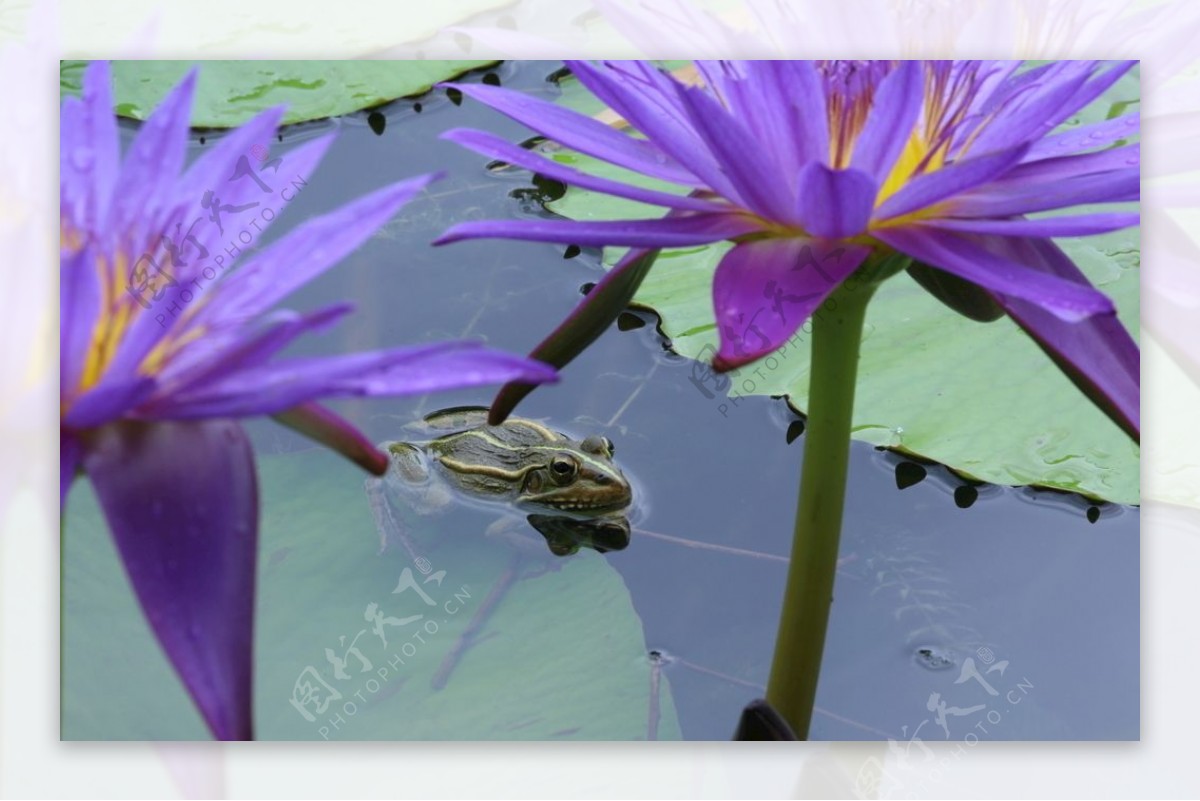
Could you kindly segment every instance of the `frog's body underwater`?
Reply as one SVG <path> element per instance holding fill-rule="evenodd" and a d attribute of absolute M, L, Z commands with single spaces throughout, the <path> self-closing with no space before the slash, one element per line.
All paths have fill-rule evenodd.
<path fill-rule="evenodd" d="M 372 506 L 383 550 L 391 539 L 399 539 L 412 555 L 413 547 L 392 509 L 399 503 L 425 515 L 446 507 L 456 495 L 464 499 L 502 505 L 528 513 L 527 521 L 543 535 L 551 552 L 559 556 L 576 552 L 582 544 L 601 551 L 623 549 L 629 542 L 629 526 L 625 513 L 632 501 L 631 485 L 613 461 L 613 443 L 603 436 L 590 436 L 578 442 L 535 421 L 512 417 L 499 426 L 488 426 L 485 407 L 459 407 L 434 413 L 408 428 L 433 439 L 388 442 L 380 446 L 389 454 L 390 466 L 385 477 L 367 480 L 366 490 Z"/>

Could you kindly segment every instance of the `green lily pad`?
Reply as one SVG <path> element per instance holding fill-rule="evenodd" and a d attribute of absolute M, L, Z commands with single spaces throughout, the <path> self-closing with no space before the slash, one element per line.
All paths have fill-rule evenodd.
<path fill-rule="evenodd" d="M 193 65 L 200 69 L 191 123 L 196 128 L 233 128 L 265 109 L 286 104 L 285 124 L 338 116 L 374 106 L 399 98 L 424 93 L 437 83 L 496 62 L 492 61 L 358 61 L 114 61 L 112 67 L 116 108 L 118 115 L 144 121 Z M 60 66 L 60 93 L 79 94 L 85 61 L 63 61 Z"/>
<path fill-rule="evenodd" d="M 1139 503 L 1139 448 L 1062 375 L 1036 344 L 1007 317 L 985 325 L 954 314 L 903 273 L 887 282 L 869 305 L 854 417 L 855 438 L 946 464 L 966 477 L 999 484 L 1045 486 L 1121 503 Z M 712 273 L 729 244 L 663 251 L 634 300 L 660 314 L 662 328 L 679 354 L 708 362 L 719 344 L 711 297 Z M 1139 230 L 1131 229 L 1101 236 L 1057 240 L 1091 281 L 1115 300 L 1123 323 L 1136 339 L 1139 327 Z M 808 399 L 809 339 L 802 329 L 794 345 L 729 375 L 728 397 L 713 400 L 722 415 L 738 413 L 736 398 L 748 395 L 787 396 L 790 404 L 803 413 Z M 565 195 L 548 206 L 565 217 L 581 220 L 609 220 L 660 217 L 663 209 L 569 187 Z M 583 171 L 682 195 L 682 189 L 552 146 L 543 146 L 544 154 Z M 1097 103 L 1103 113 L 1088 109 L 1088 121 L 1111 115 L 1102 111 L 1136 100 L 1137 74 L 1120 81 Z M 578 81 L 563 81 L 569 105 L 577 105 Z M 605 263 L 615 264 L 625 249 L 605 249 Z"/>
<path fill-rule="evenodd" d="M 681 733 L 665 675 L 654 690 L 642 627 L 621 577 L 598 553 L 587 551 L 566 559 L 526 557 L 517 578 L 468 641 L 458 641 L 513 565 L 513 548 L 481 536 L 486 519 L 474 530 L 447 527 L 442 518 L 430 519 L 421 542 L 429 574 L 415 568 L 400 547 L 377 555 L 378 541 L 363 490 L 363 475 L 330 452 L 314 450 L 259 459 L 263 520 L 261 532 L 255 678 L 257 737 L 266 740 L 380 740 L 579 739 L 583 740 L 680 739 Z M 66 739 L 204 739 L 209 735 L 146 625 L 114 550 L 90 486 L 82 480 L 73 488 L 65 519 L 63 584 L 62 735 Z M 383 638 L 375 633 L 374 612 L 381 614 Z M 344 664 L 340 678 L 325 649 Z"/>

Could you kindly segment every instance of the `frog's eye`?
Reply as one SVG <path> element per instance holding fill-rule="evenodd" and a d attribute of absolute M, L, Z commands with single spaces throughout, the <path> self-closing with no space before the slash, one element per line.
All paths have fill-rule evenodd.
<path fill-rule="evenodd" d="M 608 438 L 601 436 L 588 436 L 581 444 L 581 448 L 586 452 L 597 455 L 605 455 L 611 457 L 613 453 L 613 444 Z"/>
<path fill-rule="evenodd" d="M 611 440 L 606 437 L 601 437 L 603 442 L 609 455 L 611 456 L 615 454 L 615 446 Z"/>
<path fill-rule="evenodd" d="M 571 457 L 567 455 L 557 455 L 552 460 L 550 464 L 551 473 L 556 482 L 561 484 L 570 480 L 575 476 L 578 466 L 575 460 Z"/>

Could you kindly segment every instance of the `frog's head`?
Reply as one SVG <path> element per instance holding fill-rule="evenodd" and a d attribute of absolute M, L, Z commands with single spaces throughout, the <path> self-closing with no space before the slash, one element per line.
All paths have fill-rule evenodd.
<path fill-rule="evenodd" d="M 613 444 L 603 436 L 590 436 L 579 442 L 561 441 L 552 446 L 539 446 L 531 452 L 529 458 L 533 465 L 526 473 L 517 500 L 520 504 L 582 517 L 602 516 L 628 508 L 632 499 L 632 490 L 628 481 L 613 461 Z"/>

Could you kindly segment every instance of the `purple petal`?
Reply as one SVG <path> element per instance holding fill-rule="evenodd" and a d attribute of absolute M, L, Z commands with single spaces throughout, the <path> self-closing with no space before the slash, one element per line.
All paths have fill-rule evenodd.
<path fill-rule="evenodd" d="M 117 180 L 109 225 L 137 247 L 157 247 L 165 232 L 163 215 L 166 205 L 174 200 L 173 191 L 184 163 L 191 108 L 197 75 L 194 68 L 166 97 L 139 130 L 122 164 L 120 175 Z"/>
<path fill-rule="evenodd" d="M 1093 71 L 1087 82 L 1060 108 L 1044 121 L 1044 130 L 1048 131 L 1064 122 L 1073 114 L 1095 100 L 1138 63 L 1135 59 L 1116 62 L 1110 62 L 1111 66 L 1105 71 L 1097 74 Z"/>
<path fill-rule="evenodd" d="M 210 304 L 196 319 L 198 323 L 212 325 L 226 319 L 252 316 L 269 309 L 283 298 L 335 265 L 357 248 L 395 215 L 398 210 L 443 174 L 437 173 L 402 181 L 376 191 L 340 208 L 304 223 L 267 248 L 226 278 L 219 286 L 220 302 Z"/>
<path fill-rule="evenodd" d="M 817 237 L 835 239 L 855 236 L 865 231 L 869 222 L 878 188 L 876 181 L 868 174 L 856 169 L 835 170 L 816 161 L 805 166 L 800 173 L 797 194 L 799 220 L 808 232 Z"/>
<path fill-rule="evenodd" d="M 697 179 L 651 144 L 615 130 L 601 122 L 561 106 L 518 92 L 480 84 L 445 84 L 523 124 L 542 135 L 564 146 L 645 175 L 688 186 L 697 186 Z"/>
<path fill-rule="evenodd" d="M 759 141 L 773 143 L 763 154 L 773 161 L 773 169 L 790 193 L 794 193 L 800 168 L 806 163 L 827 158 L 827 130 L 823 91 L 816 79 L 810 62 L 798 62 L 807 67 L 807 77 L 802 67 L 789 69 L 790 62 L 770 61 L 709 62 L 698 60 L 694 63 L 707 83 L 728 106 L 734 118 L 739 119 L 746 130 L 754 131 Z M 820 110 L 817 119 L 822 123 L 812 128 L 825 133 L 825 150 L 819 150 L 810 139 L 811 135 L 805 125 L 811 121 L 806 115 L 819 106 Z M 817 93 L 811 97 L 805 94 L 807 88 Z M 807 106 L 803 112 L 798 105 Z"/>
<path fill-rule="evenodd" d="M 1021 184 L 985 186 L 974 192 L 955 197 L 946 207 L 946 214 L 955 216 L 1004 217 L 1095 203 L 1137 201 L 1140 193 L 1140 175 L 1137 167 L 1099 174 L 1080 176 L 1046 184 Z"/>
<path fill-rule="evenodd" d="M 265 125 L 274 117 L 265 115 L 260 127 L 249 131 L 250 135 L 265 136 L 265 141 L 249 142 L 241 152 L 222 146 L 220 155 L 225 162 L 215 159 L 208 161 L 209 174 L 194 174 L 195 164 L 184 177 L 179 190 L 180 207 L 172 223 L 179 221 L 185 231 L 195 222 L 194 234 L 202 247 L 212 254 L 209 259 L 193 258 L 186 269 L 180 269 L 178 276 L 182 283 L 197 277 L 203 266 L 213 265 L 222 270 L 230 269 L 261 240 L 262 234 L 284 213 L 290 200 L 282 195 L 287 189 L 293 198 L 306 187 L 337 135 L 333 133 L 305 142 L 281 154 L 259 151 L 259 155 L 278 156 L 279 163 L 273 170 L 257 163 L 254 146 L 266 148 L 274 138 L 274 131 Z M 243 211 L 221 213 L 221 227 L 212 218 L 211 208 L 204 207 L 205 194 L 210 191 L 218 197 L 222 205 L 236 207 L 251 206 Z M 266 193 L 247 175 L 234 179 L 241 158 L 268 188 Z M 237 144 L 249 138 L 240 128 L 228 136 Z M 276 212 L 270 221 L 264 218 L 261 213 L 266 206 Z M 243 230 L 252 238 L 248 244 L 240 235 Z"/>
<path fill-rule="evenodd" d="M 1048 183 L 1086 175 L 1112 171 L 1140 165 L 1141 161 L 1140 143 L 1084 154 L 1042 159 L 1035 161 L 1025 161 L 1006 173 L 998 183 Z"/>
<path fill-rule="evenodd" d="M 695 126 L 678 93 L 684 86 L 652 65 L 641 61 L 604 62 L 597 66 L 584 61 L 568 61 L 567 65 L 583 85 L 640 133 L 659 150 L 721 196 L 731 198 L 735 196 L 733 185 L 713 154 L 695 130 Z"/>
<path fill-rule="evenodd" d="M 60 392 L 64 395 L 69 395 L 80 379 L 87 357 L 95 326 L 102 304 L 102 291 L 95 252 L 90 246 L 72 254 L 64 256 L 60 268 Z"/>
<path fill-rule="evenodd" d="M 81 441 L 75 433 L 67 429 L 60 427 L 60 513 L 65 504 L 66 498 L 80 465 L 83 454 Z"/>
<path fill-rule="evenodd" d="M 501 238 L 591 246 L 625 246 L 654 248 L 677 247 L 706 244 L 751 233 L 759 229 L 759 225 L 749 218 L 732 214 L 701 213 L 680 217 L 666 217 L 661 219 L 584 222 L 556 220 L 473 221 L 454 225 L 433 242 L 438 245 L 474 238 Z"/>
<path fill-rule="evenodd" d="M 303 315 L 284 310 L 261 320 L 266 323 L 260 331 L 247 331 L 245 326 L 232 325 L 225 331 L 210 331 L 186 347 L 171 360 L 158 375 L 170 394 L 184 394 L 222 376 L 265 363 L 302 335 L 324 330 L 350 313 L 354 307 L 350 304 L 336 304 Z"/>
<path fill-rule="evenodd" d="M 371 474 L 380 476 L 385 473 L 390 460 L 353 425 L 332 411 L 314 403 L 306 403 L 272 416 L 276 421 L 341 454 Z"/>
<path fill-rule="evenodd" d="M 101 229 L 110 204 L 119 169 L 119 144 L 112 92 L 111 66 L 105 61 L 94 61 L 85 70 L 82 82 L 82 100 L 71 98 L 63 103 L 62 138 L 60 145 L 60 195 L 64 214 L 76 225 L 97 235 L 105 233 Z"/>
<path fill-rule="evenodd" d="M 1045 134 L 1079 107 L 1068 107 L 1069 101 L 1084 85 L 1088 77 L 1085 65 L 1073 65 L 1069 62 L 1060 62 L 1053 67 L 1056 75 L 1042 83 L 1033 85 L 1018 102 L 995 117 L 969 145 L 971 153 L 988 154 L 994 151 L 1009 151 Z"/>
<path fill-rule="evenodd" d="M 714 370 L 724 372 L 756 360 L 775 351 L 789 339 L 834 289 L 857 268 L 870 252 L 870 248 L 856 245 L 834 245 L 796 238 L 769 238 L 738 244 L 724 256 L 715 273 L 713 287 L 715 313 L 720 335 L 720 349 L 713 361 Z"/>
<path fill-rule="evenodd" d="M 1065 132 L 1047 136 L 1035 142 L 1027 154 L 1025 159 L 1030 161 L 1062 156 L 1108 146 L 1117 141 L 1130 138 L 1137 135 L 1140 129 L 1140 114 L 1133 113 L 1112 119 L 1077 127 Z"/>
<path fill-rule="evenodd" d="M 1075 323 L 1065 322 L 1036 304 L 1016 298 L 1000 295 L 997 300 L 1081 390 L 1137 442 L 1140 436 L 1140 355 L 1137 345 L 1114 313 L 1095 315 Z M 1035 266 L 1045 272 L 1076 283 L 1087 284 L 1087 279 L 1061 250 L 1050 241 L 1005 239 L 991 243 L 993 249 L 1014 261 Z"/>
<path fill-rule="evenodd" d="M 62 418 L 63 425 L 82 430 L 96 427 L 120 418 L 139 405 L 152 395 L 157 385 L 155 379 L 147 376 L 129 376 L 124 378 L 107 370 L 102 379 L 93 387 L 71 402 Z"/>
<path fill-rule="evenodd" d="M 703 90 L 690 88 L 678 83 L 673 83 L 680 102 L 690 116 L 692 126 L 715 161 L 713 169 L 724 177 L 721 181 L 693 166 L 691 162 L 680 159 L 722 195 L 721 183 L 728 182 L 736 194 L 731 198 L 763 217 L 786 223 L 798 223 L 791 193 L 778 163 L 766 156 L 766 150 L 747 145 L 757 139 L 711 95 Z M 642 131 L 652 137 L 652 132 Z"/>
<path fill-rule="evenodd" d="M 866 173 L 882 185 L 909 141 L 922 106 L 924 77 L 922 61 L 906 61 L 882 81 L 875 94 L 871 111 L 863 130 L 854 145 L 851 167 Z"/>
<path fill-rule="evenodd" d="M 830 158 L 829 131 L 827 103 L 824 85 L 812 61 L 766 61 L 776 69 L 778 82 L 790 106 L 786 117 L 795 128 L 788 134 L 799 149 L 801 164 L 811 161 L 828 162 Z"/>
<path fill-rule="evenodd" d="M 920 175 L 911 179 L 893 195 L 880 204 L 874 215 L 876 221 L 903 216 L 992 181 L 1018 163 L 1026 151 L 1028 146 L 1021 145 L 1014 148 L 952 163 L 936 171 Z"/>
<path fill-rule="evenodd" d="M 996 219 L 978 218 L 956 219 L 933 219 L 922 222 L 928 227 L 972 233 L 1007 236 L 1045 238 L 1056 237 L 1088 236 L 1140 225 L 1139 213 L 1098 213 L 1086 215 L 1053 217 L 1034 219 Z"/>
<path fill-rule="evenodd" d="M 874 233 L 877 238 L 896 249 L 918 260 L 947 271 L 992 291 L 1034 303 L 1063 320 L 1076 322 L 1091 315 L 1113 313 L 1112 300 L 1089 285 L 1067 280 L 1043 270 L 1040 266 L 1020 263 L 990 249 L 991 241 L 967 235 L 937 230 L 921 225 L 880 229 Z"/>
<path fill-rule="evenodd" d="M 611 268 L 559 326 L 530 352 L 530 357 L 562 369 L 602 334 L 626 308 L 655 261 L 659 252 L 633 248 Z M 505 384 L 497 394 L 489 410 L 489 425 L 500 425 L 521 400 L 535 388 L 536 384 L 518 381 Z"/>
<path fill-rule="evenodd" d="M 213 189 L 216 182 L 227 183 L 240 157 L 252 155 L 254 145 L 261 145 L 266 149 L 275 139 L 275 133 L 285 113 L 285 107 L 279 106 L 264 110 L 242 125 L 221 137 L 188 168 L 178 185 L 181 201 L 197 205 L 205 190 Z M 253 182 L 243 179 L 235 183 L 245 185 Z"/>
<path fill-rule="evenodd" d="M 218 292 L 223 282 L 202 284 L 205 288 L 200 290 L 194 282 L 206 266 L 226 273 L 237 260 L 243 248 L 249 248 L 258 237 L 269 228 L 270 222 L 261 220 L 254 231 L 242 216 L 223 215 L 224 235 L 203 209 L 204 185 L 219 190 L 221 203 L 231 205 L 260 204 L 243 212 L 253 220 L 260 220 L 258 209 L 265 203 L 275 210 L 277 220 L 281 212 L 277 203 L 248 177 L 233 181 L 229 180 L 240 157 L 248 157 L 251 145 L 247 136 L 269 134 L 274 130 L 265 127 L 275 116 L 266 112 L 254 120 L 261 126 L 246 132 L 239 128 L 228 137 L 236 144 L 246 143 L 246 152 L 240 154 L 219 144 L 224 162 L 204 160 L 210 168 L 222 171 L 205 176 L 193 176 L 194 165 L 180 184 L 195 195 L 185 195 L 172 220 L 180 222 L 185 232 L 195 221 L 194 236 L 210 257 L 200 258 L 198 249 L 189 249 L 188 267 L 175 268 L 164 257 L 163 268 L 177 283 L 162 287 L 162 296 L 153 302 L 153 307 L 136 316 L 124 337 L 110 366 L 110 371 L 123 375 L 136 371 L 147 354 L 169 333 L 178 333 L 177 322 L 191 303 L 193 308 L 217 287 Z M 279 177 L 267 172 L 264 180 L 279 192 L 283 191 L 283 181 L 307 181 L 334 139 L 333 135 L 327 135 L 295 148 L 282 156 Z M 249 245 L 238 235 L 243 229 L 252 237 Z M 131 294 L 125 301 L 131 305 L 137 302 Z M 131 262 L 140 256 L 130 256 Z"/>
<path fill-rule="evenodd" d="M 492 134 L 481 131 L 466 129 L 453 129 L 442 133 L 441 138 L 454 142 L 482 154 L 531 171 L 578 188 L 595 191 L 644 203 L 672 208 L 700 211 L 719 211 L 726 207 L 722 204 L 686 195 L 682 195 L 648 189 L 588 174 L 537 154 L 521 146 L 512 144 Z"/>
<path fill-rule="evenodd" d="M 251 446 L 240 426 L 230 421 L 214 420 L 190 423 L 117 423 L 91 433 L 83 465 L 96 491 L 132 585 L 150 625 L 214 736 L 222 740 L 252 740 L 252 660 L 258 512 L 257 486 Z"/>
<path fill-rule="evenodd" d="M 558 377 L 551 366 L 484 347 L 475 342 L 457 341 L 420 346 L 322 357 L 281 360 L 231 374 L 188 393 L 161 399 L 138 411 L 145 416 L 162 419 L 186 419 L 202 417 L 228 417 L 274 414 L 323 397 L 392 396 L 419 394 L 519 380 L 538 383 L 555 381 Z"/>

